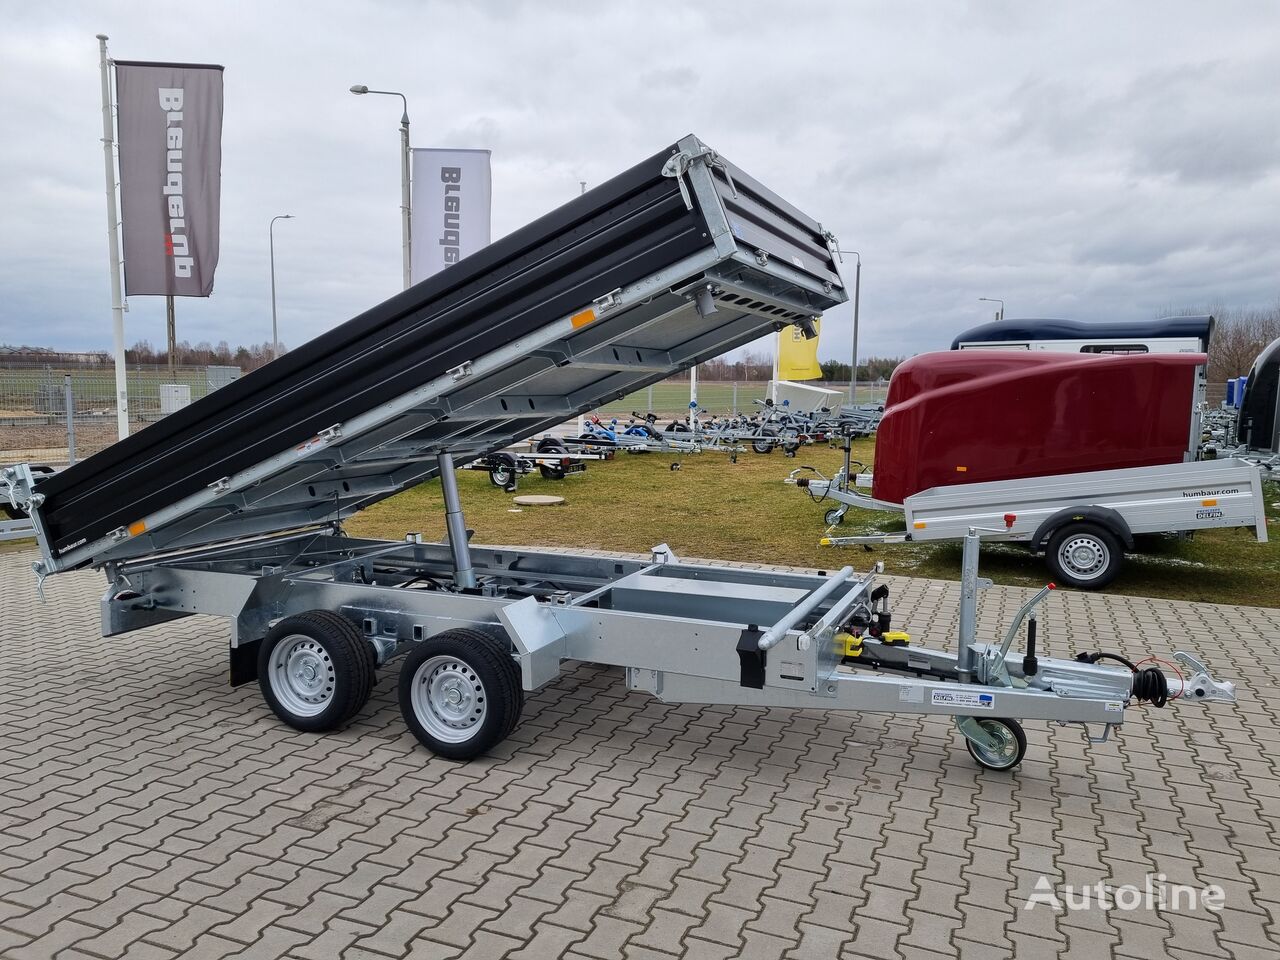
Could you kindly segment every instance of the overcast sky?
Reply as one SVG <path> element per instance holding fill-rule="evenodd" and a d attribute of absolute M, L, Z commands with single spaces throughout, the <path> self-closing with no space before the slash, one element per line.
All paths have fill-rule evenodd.
<path fill-rule="evenodd" d="M 178 300 L 179 338 L 237 343 L 270 340 L 268 221 L 278 213 L 296 215 L 275 228 L 281 339 L 292 347 L 394 293 L 400 286 L 398 100 L 350 95 L 353 82 L 407 93 L 415 145 L 493 150 L 493 233 L 497 238 L 576 195 L 580 179 L 597 184 L 691 131 L 833 230 L 843 246 L 863 253 L 861 354 L 896 355 L 946 347 L 956 332 L 991 316 L 980 296 L 1003 297 L 1010 317 L 1148 318 L 1173 305 L 1272 305 L 1280 295 L 1280 8 L 1273 3 L 789 2 L 612 3 L 605 2 L 346 3 L 6 4 L 0 42 L 0 341 L 107 350 L 111 343 L 96 32 L 109 33 L 115 58 L 221 62 L 225 69 L 221 261 L 212 298 Z M 126 339 L 164 344 L 163 299 L 136 298 L 126 316 Z M 832 310 L 823 332 L 822 356 L 848 356 L 851 309 Z"/>

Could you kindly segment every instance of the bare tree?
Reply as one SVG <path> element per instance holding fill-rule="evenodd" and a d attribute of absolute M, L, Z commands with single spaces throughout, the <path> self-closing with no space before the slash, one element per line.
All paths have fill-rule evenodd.
<path fill-rule="evenodd" d="M 1169 309 L 1162 316 L 1193 316 L 1212 315 L 1217 321 L 1210 346 L 1207 376 L 1209 381 L 1219 383 L 1248 373 L 1255 359 L 1268 344 L 1280 337 L 1280 298 L 1272 306 L 1260 308 L 1235 308 L 1220 304 L 1190 308 L 1186 307 Z"/>

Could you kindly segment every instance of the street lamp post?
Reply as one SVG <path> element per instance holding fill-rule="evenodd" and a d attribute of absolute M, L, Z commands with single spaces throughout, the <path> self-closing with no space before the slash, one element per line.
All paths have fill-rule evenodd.
<path fill-rule="evenodd" d="M 837 250 L 840 255 L 849 254 L 856 257 L 855 280 L 854 313 L 853 318 L 851 364 L 851 379 L 849 393 L 849 401 L 851 406 L 856 405 L 857 364 L 858 360 L 859 309 L 860 293 L 860 274 L 861 266 L 860 253 L 856 251 Z"/>
<path fill-rule="evenodd" d="M 996 318 L 997 321 L 1002 321 L 1004 317 L 1004 300 L 997 298 L 978 297 L 978 300 L 982 302 L 991 302 L 998 303 L 999 307 Z"/>
<path fill-rule="evenodd" d="M 393 91 L 373 90 L 364 85 L 350 86 L 350 93 L 358 95 L 375 94 L 401 97 L 403 108 L 401 122 L 401 175 L 402 259 L 403 285 L 406 290 L 411 284 L 411 201 L 409 119 L 407 111 L 407 99 L 403 93 Z"/>
<path fill-rule="evenodd" d="M 269 225 L 270 266 L 271 280 L 272 326 L 273 331 L 272 348 L 272 360 L 277 359 L 279 355 L 279 345 L 277 316 L 275 270 L 274 265 L 274 225 L 277 220 L 292 219 L 293 215 L 286 214 L 273 217 Z"/>

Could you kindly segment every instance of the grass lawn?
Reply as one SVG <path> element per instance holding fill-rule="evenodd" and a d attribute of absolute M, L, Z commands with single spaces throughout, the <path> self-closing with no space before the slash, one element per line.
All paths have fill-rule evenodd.
<path fill-rule="evenodd" d="M 960 566 L 960 543 L 881 545 L 872 550 L 820 547 L 824 511 L 834 503 L 815 504 L 804 492 L 781 483 L 791 469 L 805 463 L 831 476 L 842 460 L 840 451 L 823 446 L 803 448 L 793 461 L 776 452 L 766 456 L 745 452 L 734 465 L 723 453 L 682 456 L 680 471 L 671 471 L 672 456 L 619 454 L 613 462 L 589 463 L 587 473 L 552 482 L 534 474 L 521 480 L 519 493 L 549 493 L 566 497 L 566 505 L 513 510 L 512 495 L 491 486 L 484 471 L 460 471 L 459 484 L 468 525 L 475 530 L 475 542 L 644 552 L 664 540 L 684 556 L 788 564 L 826 569 L 849 563 L 859 570 L 882 558 L 889 573 L 957 580 Z M 1108 592 L 1246 605 L 1280 606 L 1280 489 L 1267 483 L 1264 487 L 1274 541 L 1258 545 L 1248 529 L 1209 531 L 1187 541 L 1174 537 L 1145 538 Z M 404 492 L 359 514 L 346 525 L 353 535 L 397 539 L 414 530 L 434 539 L 443 537 L 444 521 L 438 481 Z M 1042 560 L 1013 545 L 992 544 L 983 548 L 982 573 L 999 583 L 1038 587 L 1051 577 Z M 901 515 L 852 511 L 839 529 L 842 534 L 900 529 Z M 853 456 L 870 464 L 875 441 L 857 441 Z"/>

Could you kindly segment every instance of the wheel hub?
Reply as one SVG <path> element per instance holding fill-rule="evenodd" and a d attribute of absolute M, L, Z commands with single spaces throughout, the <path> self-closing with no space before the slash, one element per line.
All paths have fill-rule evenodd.
<path fill-rule="evenodd" d="M 1012 730 L 1002 723 L 983 720 L 978 721 L 985 743 L 981 743 L 977 739 L 967 738 L 970 750 L 980 762 L 992 768 L 1003 769 L 1011 766 L 1016 762 L 1020 748 L 1017 737 Z"/>
<path fill-rule="evenodd" d="M 1094 539 L 1081 537 L 1071 540 L 1064 544 L 1060 552 L 1063 565 L 1075 575 L 1086 578 L 1097 575 L 1107 564 L 1109 556 L 1105 546 Z"/>
<path fill-rule="evenodd" d="M 989 759 L 996 763 L 1001 763 L 1012 758 L 1016 750 L 1016 742 L 1008 730 L 1000 726 L 993 727 L 984 725 L 984 732 L 996 742 L 991 748 L 979 747 L 980 751 Z"/>
<path fill-rule="evenodd" d="M 454 743 L 464 742 L 476 734 L 487 714 L 485 690 L 478 677 L 468 664 L 454 657 L 439 656 L 430 658 L 418 669 L 413 687 L 412 704 L 418 719 L 431 735 L 441 740 Z"/>
<path fill-rule="evenodd" d="M 309 636 L 293 635 L 281 640 L 272 653 L 268 678 L 273 692 L 283 707 L 291 713 L 301 716 L 313 716 L 323 711 L 333 697 L 336 678 L 336 670 L 329 654 L 323 646 Z"/>

